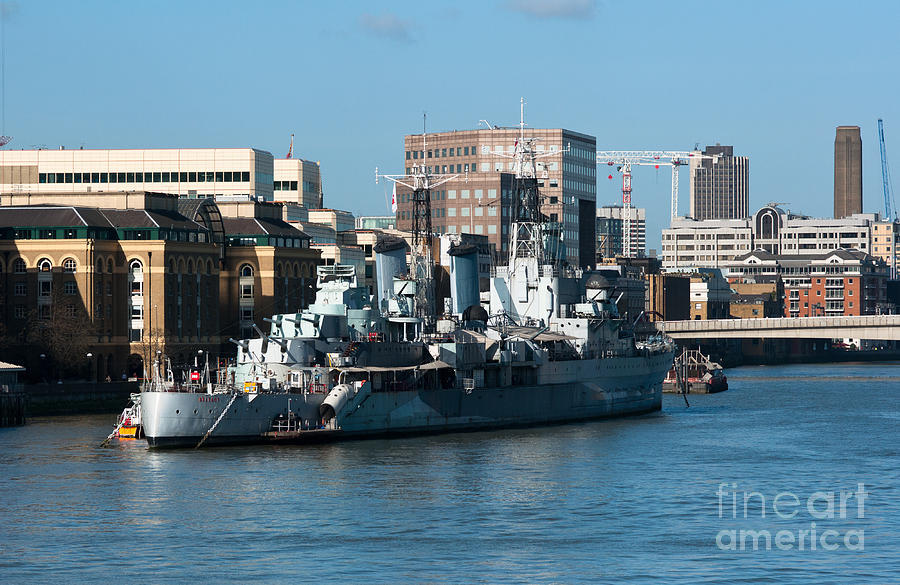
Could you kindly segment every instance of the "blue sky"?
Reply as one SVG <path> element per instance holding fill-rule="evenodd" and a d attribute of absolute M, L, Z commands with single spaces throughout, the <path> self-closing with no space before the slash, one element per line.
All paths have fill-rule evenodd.
<path fill-rule="evenodd" d="M 883 116 L 889 155 L 900 162 L 900 77 L 898 73 L 900 4 L 892 2 L 640 2 L 576 0 L 506 0 L 474 2 L 118 2 L 3 1 L 5 62 L 5 133 L 15 137 L 9 148 L 220 147 L 254 146 L 284 157 L 293 132 L 296 156 L 321 161 L 327 205 L 366 214 L 386 212 L 384 185 L 374 185 L 373 170 L 402 171 L 402 135 L 420 131 L 423 110 L 433 131 L 474 128 L 482 117 L 502 126 L 517 123 L 519 97 L 526 96 L 528 122 L 535 127 L 563 127 L 597 136 L 599 149 L 690 149 L 696 144 L 731 144 L 751 161 L 751 211 L 772 200 L 816 217 L 832 214 L 834 128 L 840 124 L 862 126 L 865 212 L 883 208 L 876 121 Z M 635 170 L 633 204 L 648 208 L 648 246 L 659 247 L 659 230 L 668 224 L 669 174 L 664 170 Z M 620 202 L 619 182 L 598 171 L 598 205 Z M 682 213 L 688 208 L 687 172 L 682 171 Z"/>

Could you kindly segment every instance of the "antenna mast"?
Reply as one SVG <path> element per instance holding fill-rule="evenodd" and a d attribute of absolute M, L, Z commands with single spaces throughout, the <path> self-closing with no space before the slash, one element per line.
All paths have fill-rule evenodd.
<path fill-rule="evenodd" d="M 431 190 L 458 177 L 458 174 L 432 174 L 423 161 L 427 146 L 427 135 L 426 130 L 427 114 L 423 113 L 422 154 L 422 163 L 412 166 L 409 174 L 397 175 L 379 174 L 377 167 L 375 173 L 376 185 L 380 177 L 387 179 L 410 190 L 413 205 L 412 224 L 413 247 L 411 252 L 413 269 L 411 273 L 417 281 L 416 308 L 417 315 L 429 320 L 435 313 L 433 271 L 434 260 L 432 251 Z"/>
<path fill-rule="evenodd" d="M 508 266 L 512 272 L 516 258 L 535 258 L 539 267 L 546 262 L 543 238 L 544 230 L 544 217 L 540 209 L 541 199 L 537 183 L 538 177 L 536 160 L 566 152 L 568 148 L 562 150 L 537 153 L 534 144 L 540 139 L 532 137 L 526 138 L 525 133 L 524 107 L 526 102 L 523 96 L 520 100 L 520 111 L 519 136 L 516 142 L 512 156 L 496 151 L 495 155 L 513 159 L 515 175 L 513 194 Z M 546 178 L 547 174 L 544 170 L 541 178 Z M 559 258 L 551 258 L 554 263 L 558 262 Z"/>

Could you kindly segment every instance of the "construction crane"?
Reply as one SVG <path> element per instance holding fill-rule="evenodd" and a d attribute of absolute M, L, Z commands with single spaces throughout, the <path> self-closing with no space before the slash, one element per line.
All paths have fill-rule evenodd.
<path fill-rule="evenodd" d="M 893 199 L 890 171 L 887 156 L 884 135 L 883 120 L 879 118 L 877 124 L 882 171 L 883 185 L 885 220 L 891 223 L 890 230 L 891 274 L 891 279 L 897 279 L 897 239 L 896 235 L 898 219 L 896 205 Z"/>
<path fill-rule="evenodd" d="M 679 166 L 689 165 L 691 160 L 697 160 L 708 159 L 717 162 L 718 156 L 704 154 L 698 151 L 598 151 L 596 155 L 597 164 L 617 165 L 617 171 L 621 172 L 623 177 L 623 253 L 627 256 L 631 254 L 631 231 L 632 227 L 631 208 L 631 166 L 653 166 L 658 169 L 662 165 L 671 165 L 672 179 L 671 204 L 671 216 L 674 220 L 678 215 Z"/>
<path fill-rule="evenodd" d="M 877 123 L 881 162 L 883 183 L 884 203 L 885 219 L 891 221 L 897 221 L 897 211 L 893 199 L 891 180 L 884 137 L 883 120 L 879 118 Z"/>
<path fill-rule="evenodd" d="M 287 153 L 285 158 L 287 159 L 291 159 L 292 158 L 293 150 L 294 134 L 292 132 L 291 136 L 289 149 Z"/>

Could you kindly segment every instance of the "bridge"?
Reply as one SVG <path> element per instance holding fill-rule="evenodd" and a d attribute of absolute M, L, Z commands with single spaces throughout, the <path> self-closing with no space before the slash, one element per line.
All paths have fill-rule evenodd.
<path fill-rule="evenodd" d="M 795 338 L 830 339 L 849 338 L 875 340 L 900 340 L 900 315 L 872 315 L 867 316 L 817 317 L 738 319 L 664 321 L 655 323 L 657 329 L 676 339 Z"/>

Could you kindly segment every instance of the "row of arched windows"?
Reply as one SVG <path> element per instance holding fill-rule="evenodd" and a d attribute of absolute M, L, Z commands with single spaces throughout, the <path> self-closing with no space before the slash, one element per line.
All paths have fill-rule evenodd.
<path fill-rule="evenodd" d="M 16 274 L 26 274 L 28 267 L 26 261 L 20 257 L 11 262 L 12 272 Z M 53 267 L 52 261 L 47 258 L 40 258 L 35 265 L 39 272 L 50 272 Z M 70 273 L 75 273 L 77 269 L 77 262 L 72 258 L 66 258 L 62 264 L 63 272 Z M 0 273 L 4 267 L 0 263 Z"/>
<path fill-rule="evenodd" d="M 311 276 L 308 264 L 296 262 L 284 262 L 286 263 L 278 262 L 276 266 L 275 275 L 277 277 L 298 277 L 307 278 Z"/>
<path fill-rule="evenodd" d="M 212 259 L 197 259 L 196 261 L 192 258 L 188 258 L 186 262 L 184 258 L 172 259 L 169 260 L 168 272 L 172 274 L 203 274 L 212 275 L 214 270 L 214 264 Z"/>
<path fill-rule="evenodd" d="M 212 259 L 187 259 L 181 258 L 177 259 L 171 258 L 169 262 L 169 272 L 173 274 L 203 274 L 212 275 L 214 270 L 214 264 Z M 311 276 L 309 265 L 296 262 L 278 262 L 275 273 L 275 277 L 300 277 L 307 278 Z M 96 262 L 96 274 L 113 273 L 114 269 L 114 262 L 112 258 L 106 259 L 99 257 Z M 15 259 L 11 265 L 13 273 L 25 274 L 28 267 L 26 261 L 21 257 Z M 77 269 L 77 261 L 73 258 L 66 258 L 62 263 L 63 273 L 75 273 Z M 54 266 L 49 258 L 41 258 L 35 265 L 39 272 L 50 272 Z M 255 273 L 254 267 L 249 264 L 243 264 L 238 271 L 241 277 L 252 277 Z M 133 259 L 129 264 L 129 271 L 134 272 L 141 272 L 143 264 L 139 259 Z M 0 273 L 4 267 L 0 263 Z"/>

